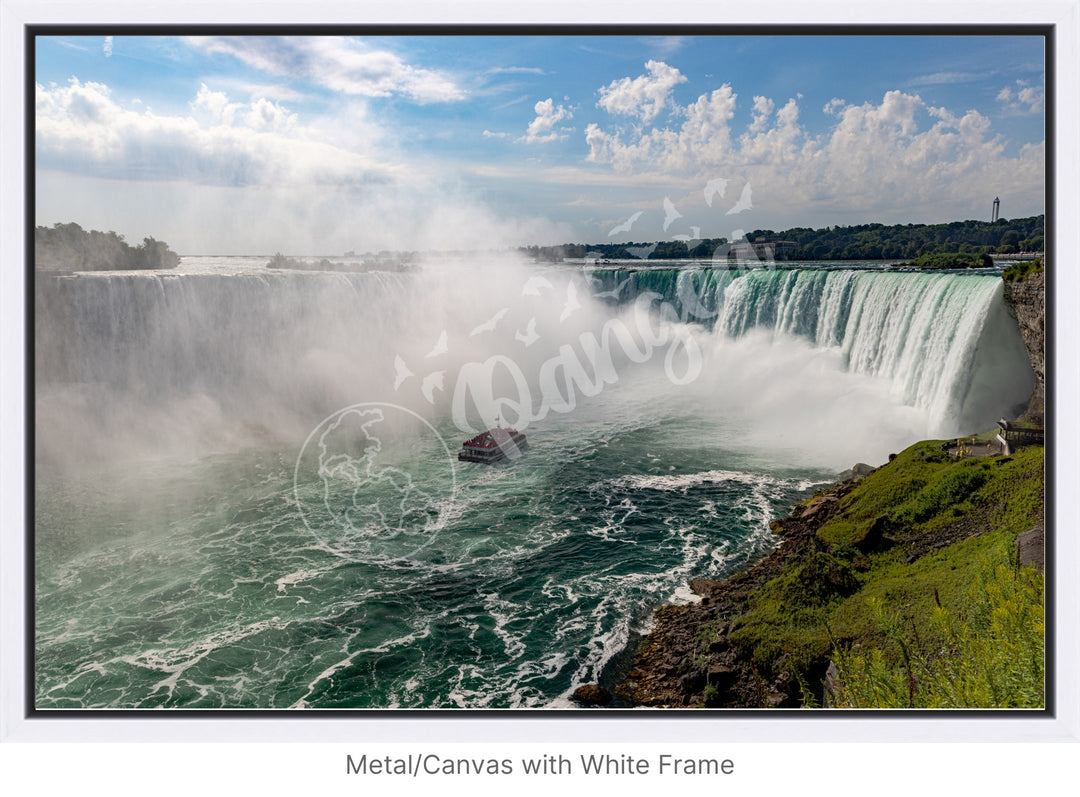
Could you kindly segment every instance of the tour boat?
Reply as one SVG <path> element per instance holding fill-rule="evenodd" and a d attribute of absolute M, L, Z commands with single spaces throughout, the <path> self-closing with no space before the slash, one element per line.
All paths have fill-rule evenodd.
<path fill-rule="evenodd" d="M 481 433 L 463 443 L 458 457 L 459 461 L 464 461 L 491 464 L 507 459 L 512 460 L 519 458 L 528 448 L 526 436 L 515 429 L 498 426 Z"/>

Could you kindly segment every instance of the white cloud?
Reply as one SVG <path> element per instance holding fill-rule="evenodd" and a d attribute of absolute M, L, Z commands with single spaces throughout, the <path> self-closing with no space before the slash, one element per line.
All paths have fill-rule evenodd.
<path fill-rule="evenodd" d="M 369 154 L 341 147 L 335 138 L 312 127 L 301 126 L 296 115 L 264 97 L 247 103 L 231 102 L 227 95 L 202 85 L 190 105 L 191 115 L 164 116 L 125 108 L 115 102 L 107 85 L 73 79 L 65 86 L 36 86 L 36 147 L 38 167 L 88 175 L 133 180 L 170 180 L 206 185 L 238 186 L 253 185 L 346 185 L 393 181 L 403 169 L 382 163 Z"/>
<path fill-rule="evenodd" d="M 823 107 L 822 112 L 828 115 L 836 115 L 838 111 L 842 110 L 846 105 L 845 101 L 839 98 L 834 97 L 827 103 Z"/>
<path fill-rule="evenodd" d="M 919 76 L 909 81 L 908 85 L 914 87 L 928 85 L 959 84 L 974 81 L 986 77 L 983 74 L 974 72 L 937 72 L 935 73 Z"/>
<path fill-rule="evenodd" d="M 1031 113 L 1042 111 L 1044 94 L 1042 89 L 1037 87 L 1029 87 L 1020 90 L 1018 93 L 1018 98 L 1020 102 L 1030 107 Z"/>
<path fill-rule="evenodd" d="M 1003 104 L 1003 109 L 1010 113 L 1023 114 L 1042 113 L 1044 105 L 1044 89 L 1040 86 L 1029 86 L 1025 80 L 1016 80 L 1016 90 L 1009 86 L 1003 87 L 996 96 L 997 101 Z"/>
<path fill-rule="evenodd" d="M 84 52 L 89 52 L 90 48 L 62 38 L 54 39 L 55 43 L 69 49 L 72 49 Z"/>
<path fill-rule="evenodd" d="M 106 58 L 111 57 L 113 50 L 113 36 L 105 36 L 103 44 L 103 52 Z"/>
<path fill-rule="evenodd" d="M 682 49 L 688 39 L 684 36 L 676 36 L 667 36 L 645 37 L 644 42 L 652 47 L 664 56 L 670 56 Z"/>
<path fill-rule="evenodd" d="M 344 94 L 375 97 L 385 97 L 398 94 L 407 96 L 419 103 L 456 101 L 464 99 L 465 93 L 448 74 L 412 66 L 390 51 L 374 49 L 355 39 L 337 36 L 275 38 L 253 37 L 190 37 L 189 43 L 211 54 L 226 54 L 269 74 L 299 78 Z"/>
<path fill-rule="evenodd" d="M 507 67 L 495 67 L 487 70 L 485 74 L 493 75 L 496 74 L 534 74 L 540 76 L 548 74 L 542 68 L 536 67 L 526 67 L 511 66 Z"/>
<path fill-rule="evenodd" d="M 807 209 L 873 212 L 917 208 L 922 212 L 955 212 L 936 208 L 969 206 L 979 198 L 1000 192 L 1001 174 L 1007 174 L 1016 193 L 1037 199 L 1043 187 L 1043 145 L 1029 145 L 1016 157 L 1006 157 L 1004 140 L 992 133 L 990 119 L 974 110 L 959 113 L 928 106 L 918 95 L 889 90 L 878 103 L 850 104 L 834 98 L 821 111 L 836 118 L 830 130 L 811 136 L 801 122 L 798 99 L 792 98 L 774 113 L 775 103 L 765 96 L 754 96 L 751 120 L 741 132 L 733 129 L 737 95 L 726 85 L 673 112 L 682 124 L 609 128 L 595 123 L 588 125 L 585 136 L 591 162 L 610 165 L 615 173 L 627 176 L 658 172 L 703 180 L 712 173 L 741 174 L 754 182 L 754 209 L 776 214 Z M 1041 89 L 1026 86 L 1012 93 L 1012 100 L 1033 109 L 1041 100 Z"/>
<path fill-rule="evenodd" d="M 730 134 L 729 123 L 734 113 L 736 96 L 729 85 L 725 84 L 708 95 L 701 95 L 696 102 L 678 110 L 685 119 L 680 129 L 654 128 L 646 132 L 639 129 L 609 133 L 593 122 L 586 128 L 586 141 L 590 149 L 587 160 L 600 163 L 611 163 L 617 171 L 630 172 L 638 162 L 663 170 L 682 171 L 691 168 L 697 163 L 722 161 L 730 148 Z"/>
<path fill-rule="evenodd" d="M 254 98 L 259 97 L 273 100 L 289 102 L 302 102 L 309 98 L 305 94 L 298 90 L 282 83 L 255 83 L 239 79 L 235 76 L 226 74 L 219 74 L 204 79 L 204 82 L 211 82 L 220 89 L 227 90 L 231 93 Z"/>
<path fill-rule="evenodd" d="M 759 132 L 764 130 L 768 123 L 768 118 L 772 113 L 774 109 L 774 102 L 770 99 L 763 96 L 754 96 L 754 119 L 749 129 L 752 132 Z"/>
<path fill-rule="evenodd" d="M 632 79 L 628 77 L 617 80 L 600 89 L 600 99 L 597 105 L 610 113 L 625 115 L 640 118 L 643 123 L 651 123 L 668 103 L 673 87 L 688 80 L 677 68 L 671 67 L 663 62 L 651 60 L 645 64 L 648 75 L 641 75 Z"/>
<path fill-rule="evenodd" d="M 535 103 L 534 110 L 537 116 L 529 125 L 525 135 L 517 140 L 527 143 L 542 143 L 566 138 L 565 128 L 556 130 L 555 125 L 566 119 L 572 118 L 572 111 L 561 105 L 555 105 L 551 97 Z"/>
<path fill-rule="evenodd" d="M 505 132 L 495 132 L 485 129 L 482 133 L 483 136 L 489 138 L 505 138 L 508 134 Z"/>

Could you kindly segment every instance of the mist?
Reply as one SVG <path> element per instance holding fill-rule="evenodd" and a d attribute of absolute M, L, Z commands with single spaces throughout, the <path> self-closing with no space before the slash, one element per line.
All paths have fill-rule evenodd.
<path fill-rule="evenodd" d="M 613 299 L 576 266 L 539 267 L 511 254 L 430 258 L 408 273 L 341 273 L 269 271 L 258 259 L 187 261 L 172 273 L 104 273 L 38 278 L 36 354 L 36 448 L 39 465 L 67 469 L 166 457 L 194 457 L 268 443 L 291 451 L 328 415 L 356 403 L 390 403 L 406 408 L 451 434 L 450 445 L 496 423 L 539 429 L 575 422 L 583 413 L 654 418 L 673 412 L 708 422 L 720 445 L 778 465 L 842 470 L 858 460 L 880 465 L 890 454 L 921 438 L 979 432 L 1024 396 L 1023 351 L 1000 307 L 979 317 L 960 351 L 917 363 L 901 374 L 881 366 L 854 368 L 851 352 L 775 328 L 753 327 L 733 336 L 723 323 L 682 318 L 675 303 L 647 290 Z M 957 368 L 957 358 L 987 350 L 958 386 L 931 378 L 931 399 L 915 402 L 904 385 L 930 368 Z"/>
<path fill-rule="evenodd" d="M 244 187 L 202 185 L 194 192 L 186 184 L 163 180 L 103 180 L 42 169 L 37 176 L 36 224 L 43 225 L 73 221 L 88 229 L 114 230 L 134 242 L 150 234 L 183 255 L 270 255 L 277 251 L 291 255 L 325 256 L 347 251 L 374 252 L 385 249 L 415 251 L 487 250 L 531 244 L 556 245 L 579 237 L 572 225 L 529 213 L 514 214 L 495 208 L 459 184 L 411 175 L 408 184 L 318 185 L 284 183 L 268 185 L 254 191 Z M 257 223 L 238 223 L 238 219 L 258 219 Z"/>

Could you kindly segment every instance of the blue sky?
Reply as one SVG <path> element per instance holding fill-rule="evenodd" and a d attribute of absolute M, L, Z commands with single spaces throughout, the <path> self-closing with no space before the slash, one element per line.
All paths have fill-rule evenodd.
<path fill-rule="evenodd" d="M 924 223 L 989 217 L 993 196 L 1000 196 L 1003 217 L 1026 216 L 1044 212 L 1044 50 L 1039 36 L 923 37 L 885 36 L 753 36 L 200 37 L 44 36 L 36 38 L 37 225 L 73 220 L 88 228 L 117 230 L 133 241 L 152 234 L 185 254 L 334 254 L 349 250 L 457 248 L 726 236 L 757 229 L 865 223 Z"/>

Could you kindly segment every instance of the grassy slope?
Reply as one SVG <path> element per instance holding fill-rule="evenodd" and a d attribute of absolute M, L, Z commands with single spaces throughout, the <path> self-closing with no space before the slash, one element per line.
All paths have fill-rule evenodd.
<path fill-rule="evenodd" d="M 824 660 L 834 656 L 834 642 L 841 650 L 878 651 L 879 664 L 885 668 L 902 666 L 901 659 L 940 641 L 942 612 L 967 629 L 981 610 L 979 596 L 1001 576 L 996 566 L 1012 561 L 1016 534 L 1043 520 L 1043 448 L 1030 447 L 1011 457 L 952 460 L 941 454 L 940 442 L 928 441 L 911 446 L 841 499 L 838 512 L 817 531 L 821 547 L 757 591 L 751 599 L 748 611 L 736 620 L 731 640 L 764 671 L 775 670 L 778 660 L 796 671 L 800 679 L 812 684 Z M 1032 601 L 1042 602 L 1041 579 Z"/>

